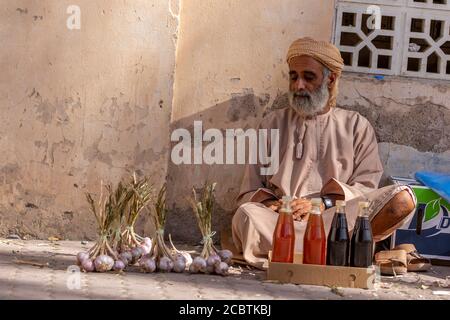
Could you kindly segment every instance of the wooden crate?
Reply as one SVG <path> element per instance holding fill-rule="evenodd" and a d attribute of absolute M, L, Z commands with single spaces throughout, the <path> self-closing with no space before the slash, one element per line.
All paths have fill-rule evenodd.
<path fill-rule="evenodd" d="M 370 289 L 374 288 L 375 276 L 375 269 L 373 266 L 368 268 L 343 267 L 339 266 L 315 265 L 302 263 L 303 258 L 301 253 L 296 253 L 294 257 L 294 263 L 286 263 L 270 262 L 271 252 L 269 254 L 269 267 L 267 271 L 267 280 L 276 280 L 285 283 L 303 284 L 314 285 L 329 286 Z"/>

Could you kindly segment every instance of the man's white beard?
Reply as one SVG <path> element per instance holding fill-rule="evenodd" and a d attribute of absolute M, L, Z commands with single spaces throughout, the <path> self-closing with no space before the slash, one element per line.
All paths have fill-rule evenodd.
<path fill-rule="evenodd" d="M 312 116 L 324 110 L 328 103 L 330 94 L 328 89 L 327 82 L 323 81 L 322 85 L 317 89 L 311 93 L 304 91 L 300 92 L 290 91 L 288 95 L 289 99 L 290 106 L 297 112 L 303 116 Z"/>

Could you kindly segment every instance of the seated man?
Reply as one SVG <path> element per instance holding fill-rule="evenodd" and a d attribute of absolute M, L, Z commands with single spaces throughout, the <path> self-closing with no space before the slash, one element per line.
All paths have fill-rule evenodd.
<path fill-rule="evenodd" d="M 377 189 L 383 170 L 378 151 L 378 147 L 374 130 L 368 120 L 356 112 L 335 107 L 338 90 L 338 82 L 344 65 L 339 50 L 330 43 L 316 41 L 310 38 L 302 38 L 293 42 L 288 51 L 287 60 L 290 69 L 289 96 L 290 107 L 272 112 L 261 122 L 260 129 L 279 129 L 280 163 L 278 171 L 272 176 L 260 175 L 260 165 L 247 165 L 238 200 L 239 207 L 234 215 L 232 223 L 232 235 L 234 244 L 249 264 L 262 268 L 267 267 L 267 255 L 272 246 L 273 233 L 277 220 L 281 197 L 286 194 L 296 198 L 292 203 L 296 234 L 296 251 L 301 252 L 303 248 L 303 237 L 311 204 L 309 199 L 317 196 L 328 197 L 332 202 L 339 199 L 347 201 L 346 208 L 349 230 L 353 229 L 358 213 L 358 201 L 370 201 L 369 211 L 374 240 L 379 241 L 385 239 L 406 221 L 409 215 L 414 212 L 416 200 L 412 190 L 406 186 L 389 186 Z M 334 205 L 323 212 L 325 231 L 328 233 L 335 210 Z"/>

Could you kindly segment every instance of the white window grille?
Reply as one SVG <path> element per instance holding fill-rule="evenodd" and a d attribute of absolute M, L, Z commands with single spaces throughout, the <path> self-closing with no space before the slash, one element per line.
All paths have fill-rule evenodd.
<path fill-rule="evenodd" d="M 336 26 L 333 40 L 340 50 L 345 62 L 345 70 L 349 71 L 390 75 L 397 75 L 450 80 L 450 0 L 338 0 L 336 11 Z M 368 8 L 377 5 L 381 14 L 378 18 Z M 375 23 L 379 20 L 379 24 Z"/>

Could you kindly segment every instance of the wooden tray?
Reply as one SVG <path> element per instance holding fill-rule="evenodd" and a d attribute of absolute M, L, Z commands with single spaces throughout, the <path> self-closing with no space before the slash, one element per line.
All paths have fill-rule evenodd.
<path fill-rule="evenodd" d="M 271 252 L 269 252 L 269 267 L 267 271 L 267 280 L 276 280 L 285 283 L 316 285 L 327 286 L 370 289 L 374 288 L 375 276 L 375 269 L 373 266 L 366 268 L 345 267 L 321 265 L 303 264 L 302 261 L 303 258 L 301 253 L 296 253 L 294 257 L 294 263 L 285 263 L 271 262 Z"/>

